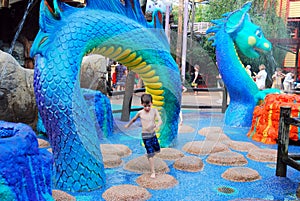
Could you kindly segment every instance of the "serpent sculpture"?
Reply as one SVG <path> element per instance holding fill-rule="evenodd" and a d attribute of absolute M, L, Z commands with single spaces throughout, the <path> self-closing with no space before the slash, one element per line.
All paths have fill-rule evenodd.
<path fill-rule="evenodd" d="M 124 5 L 118 0 L 86 0 L 86 6 L 81 8 L 72 7 L 62 2 L 55 0 L 53 2 L 47 1 L 42 1 L 40 7 L 39 32 L 34 41 L 31 51 L 31 56 L 35 58 L 34 87 L 38 109 L 53 149 L 55 180 L 54 184 L 58 188 L 70 191 L 87 191 L 99 188 L 105 184 L 105 176 L 102 158 L 100 150 L 100 141 L 94 124 L 95 115 L 89 111 L 80 86 L 80 66 L 83 56 L 89 53 L 97 53 L 126 65 L 130 71 L 131 70 L 139 74 L 145 85 L 146 92 L 153 95 L 153 105 L 159 109 L 164 123 L 158 133 L 159 140 L 162 147 L 167 147 L 175 143 L 178 130 L 178 121 L 181 99 L 181 87 L 179 69 L 170 53 L 168 41 L 162 28 L 162 16 L 160 12 L 154 12 L 152 22 L 147 22 L 142 13 L 138 0 L 125 0 Z M 104 103 L 101 107 L 107 107 Z"/>
<path fill-rule="evenodd" d="M 230 98 L 230 102 L 225 114 L 225 125 L 233 127 L 250 127 L 251 125 L 254 108 L 258 102 L 258 100 L 264 99 L 266 94 L 277 92 L 277 90 L 271 89 L 260 91 L 252 78 L 247 73 L 237 54 L 236 45 L 244 55 L 251 58 L 258 58 L 259 56 L 258 50 L 261 51 L 267 52 L 271 51 L 272 47 L 271 43 L 265 38 L 260 27 L 251 22 L 248 12 L 251 7 L 251 2 L 247 2 L 242 7 L 242 8 L 232 12 L 224 14 L 224 18 L 212 21 L 215 26 L 211 27 L 207 30 L 207 33 L 214 33 L 216 34 L 209 39 L 214 41 L 212 45 L 216 47 L 216 57 L 220 74 L 227 88 Z"/>
<path fill-rule="evenodd" d="M 35 133 L 30 126 L 22 123 L 15 123 L 0 121 L 0 200 L 15 200 L 27 200 L 52 201 L 52 178 L 51 180 L 52 172 L 52 154 L 45 149 L 39 149 L 38 145 L 38 141 Z"/>

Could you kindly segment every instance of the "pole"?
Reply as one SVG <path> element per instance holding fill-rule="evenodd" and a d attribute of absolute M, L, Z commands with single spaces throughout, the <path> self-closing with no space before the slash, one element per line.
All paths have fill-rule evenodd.
<path fill-rule="evenodd" d="M 170 9 L 170 5 L 168 4 L 166 4 L 165 20 L 165 31 L 169 44 L 170 42 L 170 30 L 169 25 Z"/>
<path fill-rule="evenodd" d="M 179 1 L 178 14 L 178 23 L 177 38 L 176 55 L 176 62 L 179 67 L 180 67 L 182 51 L 182 21 L 183 21 L 182 19 L 184 3 L 183 0 L 177 0 Z"/>
<path fill-rule="evenodd" d="M 190 43 L 190 44 L 189 48 L 192 49 L 193 44 L 194 30 L 195 14 L 195 4 L 196 6 L 195 0 L 193 0 L 192 3 L 192 14 L 191 27 L 190 32 L 191 30 L 190 40 L 191 38 Z M 189 62 L 187 68 L 188 73 L 190 73 L 191 69 L 191 65 L 193 62 L 193 57 L 190 57 Z"/>
<path fill-rule="evenodd" d="M 187 43 L 187 34 L 188 18 L 188 0 L 184 0 L 184 18 L 183 29 L 183 33 L 182 50 L 182 60 L 181 71 L 182 81 L 184 84 L 185 78 L 186 62 Z"/>
<path fill-rule="evenodd" d="M 194 30 L 193 32 L 194 27 L 195 15 L 195 0 L 193 0 L 192 3 L 192 13 L 191 28 L 191 40 L 193 40 Z M 190 46 L 191 48 L 192 46 L 192 42 Z"/>

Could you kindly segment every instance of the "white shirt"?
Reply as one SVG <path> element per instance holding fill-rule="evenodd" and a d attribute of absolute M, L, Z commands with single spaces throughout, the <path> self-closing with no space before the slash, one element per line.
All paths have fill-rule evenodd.
<path fill-rule="evenodd" d="M 292 73 L 287 73 L 286 75 L 283 83 L 285 84 L 289 84 L 293 82 L 294 81 L 293 78 Z"/>
<path fill-rule="evenodd" d="M 265 87 L 265 83 L 267 76 L 267 72 L 265 70 L 261 70 L 256 76 L 256 83 L 258 88 L 260 89 L 264 89 Z"/>

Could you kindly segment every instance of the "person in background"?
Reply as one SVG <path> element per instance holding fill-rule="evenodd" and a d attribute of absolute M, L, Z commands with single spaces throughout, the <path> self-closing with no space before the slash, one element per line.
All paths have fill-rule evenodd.
<path fill-rule="evenodd" d="M 120 63 L 116 66 L 115 70 L 116 69 L 117 76 L 116 83 L 117 92 L 119 89 L 120 91 L 122 87 L 123 90 L 123 86 L 120 86 L 120 84 L 122 85 L 123 83 L 121 82 L 124 82 L 124 75 L 126 70 L 127 70 L 126 66 L 125 66 Z M 126 82 L 126 79 L 125 80 Z M 125 87 L 125 84 L 124 85 Z"/>
<path fill-rule="evenodd" d="M 201 79 L 200 70 L 200 66 L 196 64 L 194 67 L 194 78 L 191 85 L 195 88 L 198 88 L 198 86 L 200 83 Z M 194 95 L 198 95 L 198 92 L 196 91 L 195 90 Z"/>
<path fill-rule="evenodd" d="M 120 77 L 117 83 L 117 91 L 120 91 L 125 90 L 125 86 L 127 77 L 128 71 L 126 68 L 121 78 Z"/>
<path fill-rule="evenodd" d="M 117 85 L 116 87 L 117 81 L 117 76 L 116 69 L 114 69 L 114 71 L 112 75 L 112 86 L 113 90 L 117 90 L 116 89 Z"/>
<path fill-rule="evenodd" d="M 256 79 L 256 84 L 259 90 L 261 90 L 265 89 L 265 85 L 267 76 L 267 73 L 265 69 L 266 68 L 264 64 L 261 64 L 259 67 L 259 71 L 255 77 Z"/>
<path fill-rule="evenodd" d="M 276 70 L 274 74 L 272 76 L 273 83 L 272 84 L 272 88 L 276 88 L 282 90 L 283 86 L 282 88 L 282 80 L 285 76 L 282 72 L 281 68 L 276 68 Z"/>
<path fill-rule="evenodd" d="M 285 91 L 289 92 L 292 88 L 292 85 L 294 81 L 294 73 L 290 72 L 286 74 L 283 82 L 284 91 Z"/>
<path fill-rule="evenodd" d="M 252 77 L 252 73 L 250 69 L 252 68 L 250 67 L 252 66 L 248 65 L 245 67 L 247 74 L 251 77 Z"/>

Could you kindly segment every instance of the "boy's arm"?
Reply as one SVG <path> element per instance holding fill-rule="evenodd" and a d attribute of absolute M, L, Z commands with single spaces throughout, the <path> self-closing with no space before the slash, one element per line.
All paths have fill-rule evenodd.
<path fill-rule="evenodd" d="M 130 127 L 132 123 L 134 123 L 139 117 L 139 113 L 140 115 L 139 111 L 130 121 L 130 122 L 124 126 L 126 128 Z"/>

